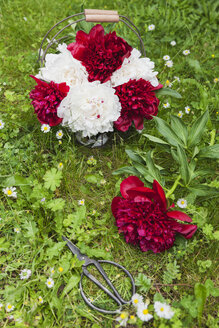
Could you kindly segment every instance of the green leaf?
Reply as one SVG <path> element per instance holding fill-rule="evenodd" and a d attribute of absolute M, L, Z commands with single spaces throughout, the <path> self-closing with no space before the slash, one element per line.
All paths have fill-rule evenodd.
<path fill-rule="evenodd" d="M 24 236 L 30 239 L 31 240 L 35 238 L 35 236 L 37 233 L 39 229 L 37 227 L 36 222 L 32 221 L 28 221 L 26 220 L 24 225 L 26 230 L 26 233 L 25 231 Z"/>
<path fill-rule="evenodd" d="M 149 182 L 153 183 L 154 178 L 146 168 L 145 166 L 137 163 L 135 163 L 135 168 L 137 169 L 138 173 L 137 175 L 143 176 L 145 180 L 149 181 Z"/>
<path fill-rule="evenodd" d="M 87 311 L 87 307 L 86 309 L 81 307 L 82 306 L 76 306 L 75 309 L 77 313 L 81 316 L 86 318 L 93 322 L 95 321 L 95 320 L 91 314 Z"/>
<path fill-rule="evenodd" d="M 142 135 L 148 138 L 148 139 L 156 143 L 168 145 L 168 143 L 159 138 L 146 134 L 144 134 Z"/>
<path fill-rule="evenodd" d="M 201 325 L 202 317 L 203 312 L 205 303 L 207 298 L 207 291 L 206 286 L 200 283 L 196 283 L 194 289 L 195 298 L 196 298 L 198 305 L 198 317 L 199 325 Z"/>
<path fill-rule="evenodd" d="M 46 205 L 46 207 L 50 209 L 55 212 L 55 211 L 62 210 L 63 210 L 63 209 L 65 205 L 65 200 L 61 198 L 57 198 L 57 199 L 50 200 Z"/>
<path fill-rule="evenodd" d="M 137 162 L 137 163 L 145 165 L 145 162 L 141 156 L 137 154 L 133 151 L 130 149 L 126 149 L 125 151 L 129 157 L 130 157 L 132 161 Z"/>
<path fill-rule="evenodd" d="M 165 298 L 162 296 L 163 295 L 157 292 L 154 294 L 153 301 L 154 302 L 159 302 L 166 303 Z"/>
<path fill-rule="evenodd" d="M 147 277 L 147 276 L 142 273 L 139 273 L 137 277 L 135 279 L 135 285 L 139 287 L 139 291 L 144 292 L 144 293 L 148 291 L 151 287 L 151 279 Z"/>
<path fill-rule="evenodd" d="M 171 126 L 174 132 L 180 137 L 186 147 L 187 144 L 187 140 L 188 134 L 187 128 L 183 121 L 179 117 L 171 115 Z"/>
<path fill-rule="evenodd" d="M 68 293 L 74 288 L 77 287 L 78 289 L 78 284 L 81 278 L 81 276 L 76 274 L 72 274 L 69 280 L 62 293 L 62 296 L 61 297 L 65 296 Z"/>
<path fill-rule="evenodd" d="M 189 190 L 193 193 L 198 196 L 210 196 L 215 195 L 219 193 L 219 190 L 215 188 L 210 187 L 206 185 L 196 185 L 193 187 L 188 187 Z"/>
<path fill-rule="evenodd" d="M 70 226 L 74 228 L 78 227 L 85 221 L 86 217 L 86 206 L 79 206 L 78 208 L 77 206 L 76 212 L 68 215 L 67 218 L 68 219 L 64 219 L 63 224 L 65 227 Z"/>
<path fill-rule="evenodd" d="M 85 178 L 88 182 L 93 184 L 97 184 L 100 179 L 100 176 L 96 174 L 87 174 L 85 177 Z"/>
<path fill-rule="evenodd" d="M 138 171 L 133 167 L 126 166 L 121 168 L 120 168 L 116 170 L 111 174 L 116 175 L 118 175 L 126 173 L 133 175 L 138 175 Z"/>
<path fill-rule="evenodd" d="M 154 179 L 158 181 L 161 185 L 162 183 L 162 178 L 159 170 L 155 165 L 153 160 L 151 156 L 151 152 L 150 151 L 147 153 L 146 160 L 147 166 L 149 170 L 150 175 L 154 177 Z"/>
<path fill-rule="evenodd" d="M 54 246 L 47 249 L 46 255 L 47 255 L 49 259 L 51 259 L 55 256 L 59 257 L 61 250 L 65 247 L 66 243 L 67 242 L 58 242 L 57 244 L 56 242 Z"/>
<path fill-rule="evenodd" d="M 194 68 L 196 72 L 201 72 L 202 70 L 202 69 L 198 60 L 190 58 L 188 58 L 187 61 L 190 67 Z"/>
<path fill-rule="evenodd" d="M 61 171 L 54 168 L 51 168 L 53 169 L 47 171 L 43 178 L 45 181 L 44 186 L 46 187 L 44 188 L 51 189 L 49 190 L 55 191 L 56 188 L 60 186 L 61 183 L 62 173 Z"/>
<path fill-rule="evenodd" d="M 177 146 L 179 143 L 181 146 L 185 146 L 184 145 L 182 141 L 172 129 L 163 119 L 156 117 L 154 117 L 154 121 L 155 120 L 157 124 L 157 128 L 161 135 L 163 135 L 171 145 Z"/>
<path fill-rule="evenodd" d="M 190 146 L 194 146 L 198 144 L 200 140 L 202 135 L 203 135 L 205 127 L 207 123 L 209 115 L 208 111 L 206 111 L 199 119 L 195 121 L 190 130 L 188 138 L 188 145 Z"/>
<path fill-rule="evenodd" d="M 183 97 L 175 90 L 168 88 L 163 88 L 161 89 L 160 89 L 156 91 L 155 92 L 157 97 L 162 96 L 169 96 L 180 99 L 181 98 Z"/>
<path fill-rule="evenodd" d="M 207 290 L 207 298 L 210 294 L 211 295 L 214 297 L 219 297 L 219 288 L 216 288 L 214 285 L 213 281 L 209 279 L 208 278 L 205 282 L 205 284 L 204 284 Z"/>
<path fill-rule="evenodd" d="M 199 157 L 204 158 L 210 158 L 219 159 L 219 144 L 216 144 L 212 146 L 208 146 L 201 149 L 198 155 Z"/>
<path fill-rule="evenodd" d="M 183 180 L 186 186 L 189 183 L 190 179 L 190 173 L 187 158 L 184 149 L 182 148 L 178 145 L 177 148 L 177 152 L 179 160 L 180 166 L 180 173 Z"/>

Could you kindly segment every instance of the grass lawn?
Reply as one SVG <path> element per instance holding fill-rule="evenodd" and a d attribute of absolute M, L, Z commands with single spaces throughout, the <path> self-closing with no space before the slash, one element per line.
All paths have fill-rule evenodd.
<path fill-rule="evenodd" d="M 57 126 L 48 133 L 42 133 L 28 94 L 35 85 L 29 74 L 37 75 L 39 66 L 37 60 L 38 52 L 42 38 L 50 27 L 63 18 L 83 11 L 83 8 L 116 9 L 120 14 L 128 16 L 140 30 L 146 50 L 146 55 L 154 62 L 161 83 L 168 88 L 169 84 L 183 96 L 179 99 L 161 95 L 158 116 L 169 123 L 172 115 L 183 112 L 182 119 L 186 126 L 194 124 L 207 109 L 209 116 L 196 150 L 218 143 L 219 102 L 218 87 L 218 12 L 219 2 L 211 0 L 170 1 L 110 0 L 71 1 L 67 0 L 0 0 L 0 59 L 0 120 L 6 124 L 0 131 L 0 161 L 1 165 L 0 186 L 0 327 L 57 327 L 61 328 L 74 327 L 110 328 L 120 326 L 116 315 L 103 315 L 88 308 L 81 297 L 78 284 L 81 272 L 81 262 L 74 258 L 62 240 L 62 235 L 68 237 L 84 252 L 92 258 L 115 261 L 125 266 L 136 279 L 137 290 L 151 305 L 156 300 L 164 300 L 173 307 L 175 314 L 171 320 L 161 319 L 155 316 L 154 320 L 144 323 L 137 319 L 134 307 L 128 304 L 123 310 L 136 317 L 129 319 L 128 327 L 202 327 L 217 328 L 219 323 L 217 298 L 219 294 L 217 289 L 219 224 L 218 219 L 218 195 L 219 187 L 217 158 L 198 158 L 199 171 L 194 179 L 194 187 L 196 182 L 204 187 L 189 189 L 181 182 L 169 196 L 170 204 L 182 198 L 187 200 L 186 212 L 198 227 L 194 236 L 188 240 L 178 236 L 173 247 L 163 253 L 141 252 L 139 248 L 125 242 L 123 235 L 119 234 L 111 210 L 112 197 L 119 196 L 120 182 L 130 174 L 111 174 L 117 169 L 134 164 L 125 151 L 131 149 L 146 158 L 148 151 L 152 151 L 153 160 L 162 173 L 166 191 L 170 190 L 179 175 L 179 164 L 172 158 L 174 151 L 168 153 L 165 148 L 147 138 L 144 134 L 162 138 L 154 121 L 145 121 L 143 133 L 138 133 L 133 127 L 126 133 L 113 133 L 104 148 L 93 149 L 80 145 L 69 130 L 63 128 L 64 136 L 61 143 L 56 137 Z M 121 292 L 129 298 L 129 283 L 121 271 L 105 265 L 105 269 Z M 83 285 L 89 297 L 104 306 L 113 308 L 114 304 L 86 279 Z M 136 37 L 123 23 L 111 27 L 133 47 L 140 48 Z M 6 196 L 1 189 L 16 186 L 17 198 L 13 199 Z M 25 281 L 19 275 L 22 269 L 31 269 L 31 277 Z M 166 67 L 163 58 L 167 54 L 173 61 L 173 67 Z M 50 276 L 54 281 L 54 287 L 48 288 L 46 284 Z M 138 174 L 147 186 L 152 187 L 143 174 Z M 69 28 L 73 40 L 76 33 L 75 29 Z M 153 31 L 147 30 L 150 24 L 156 25 Z M 192 110 L 188 114 L 184 113 L 186 105 Z M 189 55 L 182 54 L 185 49 L 191 50 Z M 194 150 L 186 149 L 191 158 Z M 84 199 L 84 206 L 79 205 L 78 201 Z M 163 108 L 167 101 L 171 107 Z M 169 43 L 176 40 L 175 47 Z M 95 159 L 89 161 L 90 155 Z"/>

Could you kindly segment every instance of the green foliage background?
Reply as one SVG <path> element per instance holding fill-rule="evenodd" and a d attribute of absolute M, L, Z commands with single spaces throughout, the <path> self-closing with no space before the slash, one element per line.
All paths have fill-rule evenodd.
<path fill-rule="evenodd" d="M 175 76 L 180 77 L 180 83 L 175 81 L 172 87 L 182 94 L 182 99 L 161 98 L 159 117 L 169 122 L 171 115 L 175 115 L 189 105 L 193 111 L 188 115 L 184 114 L 183 121 L 187 124 L 194 123 L 208 108 L 210 116 L 201 142 L 203 147 L 211 142 L 218 143 L 218 83 L 213 82 L 218 76 L 218 38 L 217 27 L 219 2 L 211 0 L 171 1 L 109 0 L 72 1 L 68 0 L 0 0 L 0 61 L 0 119 L 5 122 L 5 127 L 0 132 L 1 173 L 0 178 L 1 187 L 17 186 L 18 200 L 7 199 L 1 191 L 0 224 L 0 303 L 11 303 L 16 307 L 12 313 L 15 319 L 22 318 L 22 323 L 10 319 L 4 309 L 0 310 L 0 327 L 93 327 L 115 327 L 118 323 L 113 316 L 107 316 L 88 310 L 79 293 L 78 286 L 81 270 L 81 263 L 71 255 L 61 238 L 62 234 L 70 238 L 91 257 L 114 260 L 124 265 L 135 277 L 140 292 L 152 302 L 161 296 L 176 309 L 176 314 L 170 322 L 157 320 L 147 323 L 147 327 L 217 327 L 218 323 L 216 297 L 219 293 L 216 289 L 218 265 L 218 207 L 217 196 L 204 193 L 199 197 L 189 196 L 185 188 L 178 188 L 172 195 L 172 202 L 184 197 L 189 201 L 186 211 L 198 226 L 198 231 L 190 241 L 178 237 L 173 248 L 162 254 L 141 253 L 139 249 L 125 243 L 122 236 L 118 234 L 110 208 L 112 198 L 119 194 L 119 185 L 124 177 L 113 176 L 112 172 L 121 167 L 129 165 L 131 161 L 125 152 L 126 147 L 144 153 L 155 149 L 155 144 L 133 130 L 123 135 L 115 134 L 104 148 L 92 150 L 77 144 L 73 134 L 65 130 L 62 145 L 55 137 L 56 129 L 44 135 L 33 112 L 28 95 L 34 84 L 29 75 L 36 74 L 39 67 L 37 58 L 41 40 L 49 28 L 65 17 L 83 11 L 83 8 L 117 9 L 120 14 L 128 16 L 140 30 L 147 54 L 155 63 L 160 82 L 165 85 L 166 80 L 173 81 Z M 156 164 L 166 169 L 167 190 L 174 182 L 176 169 L 173 165 L 172 158 L 156 146 L 154 157 Z M 219 188 L 219 182 L 216 177 L 218 168 L 216 160 L 204 159 L 201 165 L 203 169 L 208 168 L 214 172 L 211 176 L 202 177 L 201 182 L 210 187 Z M 136 36 L 121 23 L 112 27 L 134 47 L 139 47 Z M 106 268 L 120 291 L 127 291 L 127 284 L 119 272 Z M 159 136 L 154 121 L 145 122 L 144 134 Z M 55 284 L 54 289 L 48 289 L 45 283 L 53 266 L 55 271 L 53 277 Z M 25 268 L 33 270 L 30 279 L 22 281 L 19 276 L 20 271 Z M 169 54 L 175 63 L 172 68 L 165 67 L 162 56 Z M 96 298 L 96 288 L 85 282 L 90 297 Z M 92 154 L 96 160 L 96 164 L 92 166 L 87 161 Z M 191 53 L 188 57 L 181 55 L 184 49 L 190 49 Z M 78 199 L 85 199 L 85 207 L 78 206 Z M 150 33 L 147 28 L 151 23 L 157 27 Z M 164 110 L 163 105 L 167 100 L 172 107 Z M 58 170 L 59 162 L 63 162 L 63 171 Z M 38 296 L 43 296 L 44 304 L 38 302 Z M 172 40 L 176 41 L 176 47 L 169 46 Z M 69 32 L 74 38 L 75 30 L 70 28 Z M 134 313 L 133 308 L 126 307 L 130 314 Z M 19 228 L 21 233 L 15 233 L 14 228 Z M 128 327 L 137 327 L 131 323 Z M 64 270 L 59 273 L 59 266 Z"/>

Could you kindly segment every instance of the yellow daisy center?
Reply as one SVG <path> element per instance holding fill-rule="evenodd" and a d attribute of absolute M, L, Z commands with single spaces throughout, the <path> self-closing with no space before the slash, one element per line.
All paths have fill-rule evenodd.
<path fill-rule="evenodd" d="M 135 317 L 136 316 L 132 315 L 131 314 L 130 319 L 134 319 Z"/>
<path fill-rule="evenodd" d="M 182 206 L 185 202 L 183 201 L 181 201 Z"/>
<path fill-rule="evenodd" d="M 213 59 L 215 56 L 214 54 L 211 55 Z"/>
<path fill-rule="evenodd" d="M 63 162 L 62 164 L 60 161 L 59 166 L 63 166 Z"/>
<path fill-rule="evenodd" d="M 45 132 L 48 128 L 46 127 L 44 127 Z"/>
<path fill-rule="evenodd" d="M 144 309 L 143 312 L 144 315 L 147 315 L 149 313 L 148 309 Z"/>
<path fill-rule="evenodd" d="M 9 189 L 7 192 L 8 195 L 11 195 L 12 193 L 11 189 L 10 191 Z"/>
<path fill-rule="evenodd" d="M 8 305 L 8 309 L 11 309 L 12 307 L 12 305 Z"/>
<path fill-rule="evenodd" d="M 163 306 L 162 308 L 161 306 L 160 311 L 163 312 L 164 310 Z"/>
<path fill-rule="evenodd" d="M 190 111 L 190 108 L 187 108 L 187 111 Z"/>
<path fill-rule="evenodd" d="M 0 127 L 2 125 L 1 121 L 0 123 Z"/>
<path fill-rule="evenodd" d="M 181 113 L 178 113 L 179 118 L 181 115 Z"/>
<path fill-rule="evenodd" d="M 138 299 L 134 299 L 134 303 L 137 304 L 139 302 Z"/>
<path fill-rule="evenodd" d="M 40 296 L 39 301 L 42 302 L 42 298 Z"/>
<path fill-rule="evenodd" d="M 63 272 L 61 271 L 65 270 L 61 267 L 58 268 L 59 272 Z"/>
<path fill-rule="evenodd" d="M 60 132 L 57 134 L 60 136 L 62 136 L 62 133 Z"/>
<path fill-rule="evenodd" d="M 48 285 L 51 285 L 51 281 L 48 281 Z"/>
<path fill-rule="evenodd" d="M 121 319 L 125 319 L 126 317 L 126 316 L 123 312 L 120 316 Z"/>

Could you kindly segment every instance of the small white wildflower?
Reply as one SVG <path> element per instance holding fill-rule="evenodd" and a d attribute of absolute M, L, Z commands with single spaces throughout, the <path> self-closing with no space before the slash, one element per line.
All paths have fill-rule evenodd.
<path fill-rule="evenodd" d="M 27 18 L 25 17 L 22 18 L 26 21 L 27 21 Z"/>
<path fill-rule="evenodd" d="M 44 302 L 42 296 L 39 296 L 38 299 L 39 303 L 43 304 L 42 303 Z"/>
<path fill-rule="evenodd" d="M 214 78 L 214 83 L 218 83 L 219 79 L 218 78 Z"/>
<path fill-rule="evenodd" d="M 14 310 L 14 306 L 9 303 L 7 303 L 6 306 L 5 310 L 7 311 L 5 312 L 10 312 Z"/>
<path fill-rule="evenodd" d="M 44 202 L 45 202 L 46 198 L 44 197 L 39 201 Z"/>
<path fill-rule="evenodd" d="M 166 86 L 170 88 L 172 87 L 172 83 L 168 80 L 166 80 L 165 85 Z"/>
<path fill-rule="evenodd" d="M 170 67 L 174 66 L 173 65 L 173 61 L 172 60 L 168 60 L 167 62 L 166 60 L 165 66 Z"/>
<path fill-rule="evenodd" d="M 152 24 L 148 26 L 148 30 L 151 31 L 155 30 L 155 26 L 156 25 Z"/>
<path fill-rule="evenodd" d="M 141 320 L 146 322 L 152 319 L 153 317 L 149 312 L 149 310 L 147 308 L 148 305 L 146 304 L 142 304 L 138 307 L 137 311 L 137 315 Z"/>
<path fill-rule="evenodd" d="M 62 130 L 58 130 L 60 131 L 57 131 L 56 136 L 57 139 L 62 139 L 63 135 L 63 131 Z"/>
<path fill-rule="evenodd" d="M 182 208 L 186 208 L 187 206 L 187 201 L 184 199 L 179 199 L 177 202 L 178 207 Z"/>
<path fill-rule="evenodd" d="M 46 282 L 46 284 L 48 288 L 52 288 L 54 285 L 54 280 L 52 278 L 48 278 Z"/>
<path fill-rule="evenodd" d="M 20 279 L 25 280 L 23 279 L 28 279 L 31 275 L 31 270 L 27 269 L 23 269 L 19 275 L 20 275 Z"/>
<path fill-rule="evenodd" d="M 78 201 L 78 205 L 83 206 L 85 205 L 85 200 L 83 199 L 79 200 Z"/>
<path fill-rule="evenodd" d="M 128 319 L 128 313 L 126 312 L 121 312 L 120 316 L 115 319 L 117 321 L 121 324 L 119 325 L 122 326 L 126 327 Z"/>
<path fill-rule="evenodd" d="M 55 272 L 55 271 L 53 267 L 49 269 L 51 270 L 50 271 L 50 272 L 52 276 Z"/>
<path fill-rule="evenodd" d="M 167 61 L 171 58 L 170 57 L 169 55 L 165 55 L 164 57 L 163 55 L 163 59 L 166 61 Z"/>
<path fill-rule="evenodd" d="M 184 50 L 183 53 L 185 56 L 190 54 L 190 50 Z"/>
<path fill-rule="evenodd" d="M 15 229 L 14 227 L 14 232 L 19 233 L 20 233 L 20 229 L 16 227 Z"/>
<path fill-rule="evenodd" d="M 18 318 L 14 320 L 16 321 L 15 322 L 21 323 L 22 322 L 23 322 L 22 318 Z"/>
<path fill-rule="evenodd" d="M 50 131 L 50 126 L 47 124 L 42 124 L 41 129 L 42 132 L 47 133 Z"/>
<path fill-rule="evenodd" d="M 58 169 L 61 170 L 63 169 L 63 163 L 61 161 L 58 165 Z"/>
<path fill-rule="evenodd" d="M 3 85 L 6 86 L 8 84 L 5 82 L 3 82 Z"/>
<path fill-rule="evenodd" d="M 4 304 L 0 303 L 0 312 L 3 308 L 3 305 Z"/>
<path fill-rule="evenodd" d="M 105 179 L 101 179 L 100 182 L 101 185 L 105 185 L 106 184 L 106 180 Z"/>
<path fill-rule="evenodd" d="M 156 313 L 160 318 L 171 319 L 173 317 L 174 313 L 171 309 L 171 308 L 168 304 L 159 302 L 155 302 L 154 304 L 154 308 Z"/>
<path fill-rule="evenodd" d="M 14 316 L 13 315 L 9 315 L 8 317 L 7 315 L 7 319 L 11 321 L 14 320 Z"/>
<path fill-rule="evenodd" d="M 1 190 L 5 193 L 4 194 L 8 196 L 8 197 L 17 198 L 17 192 L 15 192 L 16 188 L 17 187 L 6 187 L 8 188 L 4 188 Z"/>
<path fill-rule="evenodd" d="M 175 46 L 176 45 L 176 41 L 174 40 L 170 42 L 171 47 L 172 46 Z"/>
<path fill-rule="evenodd" d="M 137 307 L 141 304 L 143 304 L 143 297 L 140 295 L 136 293 L 132 296 L 131 300 L 133 305 L 133 306 Z"/>
<path fill-rule="evenodd" d="M 0 129 L 3 129 L 5 124 L 1 119 L 0 122 Z"/>
<path fill-rule="evenodd" d="M 177 115 L 179 118 L 182 118 L 183 114 L 182 110 L 181 112 L 180 110 Z"/>
<path fill-rule="evenodd" d="M 189 114 L 191 110 L 189 106 L 186 106 L 185 109 L 185 113 L 188 114 Z"/>
<path fill-rule="evenodd" d="M 174 79 L 178 81 L 179 82 L 180 82 L 180 78 L 176 76 L 174 76 Z"/>
<path fill-rule="evenodd" d="M 167 102 L 163 104 L 164 109 L 165 108 L 169 108 L 170 106 L 171 105 Z"/>
<path fill-rule="evenodd" d="M 2 221 L 2 218 L 0 216 L 0 221 Z"/>

